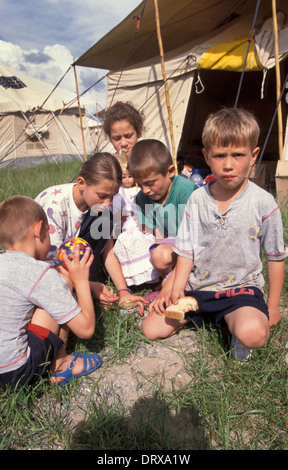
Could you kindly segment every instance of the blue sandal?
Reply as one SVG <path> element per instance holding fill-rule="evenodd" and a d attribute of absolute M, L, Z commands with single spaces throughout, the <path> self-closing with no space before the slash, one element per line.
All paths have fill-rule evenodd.
<path fill-rule="evenodd" d="M 57 382 L 60 385 L 64 385 L 71 381 L 72 379 L 87 375 L 99 368 L 102 364 L 102 360 L 100 356 L 96 353 L 92 354 L 82 354 L 70 353 L 73 357 L 65 371 L 59 372 L 52 375 L 52 377 L 62 377 L 66 380 L 64 380 Z M 75 363 L 77 359 L 77 357 L 81 357 L 84 362 L 82 372 L 74 375 L 72 371 Z"/>

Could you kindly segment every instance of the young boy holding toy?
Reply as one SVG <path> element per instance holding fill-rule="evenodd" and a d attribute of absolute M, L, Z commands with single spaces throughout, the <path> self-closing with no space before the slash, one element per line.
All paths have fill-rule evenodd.
<path fill-rule="evenodd" d="M 65 269 L 60 267 L 63 272 L 63 276 L 53 267 L 45 261 L 50 248 L 49 227 L 45 212 L 37 202 L 25 196 L 13 196 L 0 203 L 0 245 L 3 249 L 0 253 L 0 387 L 30 385 L 38 380 L 39 376 L 44 375 L 51 364 L 51 374 L 50 381 L 65 384 L 74 378 L 91 373 L 101 365 L 102 359 L 96 354 L 67 354 L 66 347 L 69 329 L 82 339 L 89 339 L 95 332 L 95 314 L 89 284 L 89 271 L 93 258 L 88 249 L 80 261 L 79 246 L 75 251 L 75 261 L 71 262 L 63 252 L 63 259 L 69 272 L 70 288 L 65 280 Z M 73 298 L 71 282 L 76 292 L 78 301 Z"/>

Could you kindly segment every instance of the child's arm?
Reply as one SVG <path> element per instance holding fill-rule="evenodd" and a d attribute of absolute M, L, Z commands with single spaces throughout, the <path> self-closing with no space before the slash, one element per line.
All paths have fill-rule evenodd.
<path fill-rule="evenodd" d="M 148 308 L 148 311 L 149 315 L 153 315 L 155 313 L 159 315 L 161 315 L 165 314 L 166 308 L 166 307 L 170 305 L 170 301 L 171 291 L 173 286 L 175 274 L 175 267 L 168 279 L 165 279 L 165 283 L 161 285 L 163 285 L 159 294 L 155 300 L 151 302 L 151 303 Z"/>
<path fill-rule="evenodd" d="M 95 313 L 90 289 L 89 276 L 89 270 L 93 260 L 94 256 L 90 254 L 88 249 L 86 250 L 82 259 L 80 261 L 80 247 L 76 245 L 75 250 L 75 257 L 74 262 L 70 261 L 65 251 L 63 251 L 63 260 L 68 270 L 70 279 L 75 289 L 79 306 L 81 307 L 81 312 L 66 324 L 79 338 L 86 339 L 90 338 L 94 334 L 95 328 Z"/>
<path fill-rule="evenodd" d="M 269 311 L 269 322 L 270 326 L 274 326 L 279 322 L 281 318 L 280 305 L 281 294 L 284 280 L 285 264 L 285 260 L 275 261 L 267 260 L 268 280 L 268 296 L 267 303 Z"/>
<path fill-rule="evenodd" d="M 179 298 L 184 296 L 184 292 L 188 279 L 193 267 L 193 259 L 183 257 L 178 255 L 175 270 L 175 276 L 170 298 L 172 303 L 177 303 Z"/>
<path fill-rule="evenodd" d="M 106 245 L 103 254 L 104 264 L 119 294 L 119 304 L 125 301 L 136 301 L 140 308 L 138 313 L 142 316 L 144 312 L 144 304 L 146 303 L 144 298 L 140 296 L 135 296 L 130 293 L 127 286 L 122 270 L 121 266 L 117 258 L 114 253 L 114 245 L 112 237 Z"/>
<path fill-rule="evenodd" d="M 193 260 L 182 257 L 178 255 L 176 266 L 172 272 L 168 279 L 166 279 L 161 291 L 155 300 L 149 305 L 148 309 L 149 315 L 153 315 L 153 313 L 160 315 L 164 314 L 167 307 L 173 303 L 177 303 L 178 299 L 184 296 L 184 292 L 186 285 L 188 279 L 193 267 Z"/>

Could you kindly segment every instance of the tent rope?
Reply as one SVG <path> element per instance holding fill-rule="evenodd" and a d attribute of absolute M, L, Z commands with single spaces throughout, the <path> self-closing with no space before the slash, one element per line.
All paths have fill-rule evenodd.
<path fill-rule="evenodd" d="M 258 14 L 259 7 L 261 2 L 261 0 L 257 0 L 256 10 L 255 10 L 252 27 L 249 34 L 248 43 L 246 54 L 242 71 L 239 84 L 237 93 L 234 105 L 234 108 L 237 108 L 238 104 L 239 97 L 242 86 L 247 60 L 250 47 L 250 45 L 254 37 L 255 29 L 255 25 Z"/>
<path fill-rule="evenodd" d="M 134 16 L 132 20 L 137 19 L 136 24 L 134 31 L 133 36 L 130 42 L 127 53 L 120 71 L 120 73 L 117 85 L 116 85 L 114 93 L 111 99 L 110 105 L 112 104 L 121 79 L 122 78 L 123 70 L 128 60 L 133 44 L 135 40 L 136 36 L 140 29 L 140 24 L 146 7 L 147 1 L 148 0 L 145 0 L 142 10 L 140 15 Z"/>
<path fill-rule="evenodd" d="M 253 181 L 255 180 L 260 164 L 262 160 L 265 149 L 272 130 L 272 128 L 278 112 L 278 108 L 280 104 L 284 94 L 286 86 L 286 84 L 288 81 L 288 72 L 287 74 L 282 89 L 281 94 L 278 100 L 276 108 L 272 118 L 271 122 L 266 138 L 259 156 L 259 159 L 256 167 L 255 172 L 253 179 Z"/>
<path fill-rule="evenodd" d="M 62 77 L 55 86 L 51 92 L 39 108 L 40 109 L 42 109 L 44 105 L 48 100 L 53 93 L 56 89 L 67 74 L 70 71 L 71 67 L 72 66 L 70 66 Z"/>
<path fill-rule="evenodd" d="M 185 66 L 189 65 L 190 60 L 192 60 L 192 62 L 196 62 L 196 58 L 194 55 L 190 54 L 181 62 L 181 63 L 178 67 L 173 70 L 170 75 L 166 80 L 167 81 L 171 79 L 176 72 L 177 72 L 181 67 L 183 72 Z M 139 108 L 140 111 L 147 103 L 151 99 L 152 99 L 155 94 L 157 94 L 160 89 L 164 86 L 165 82 L 165 81 L 162 81 L 162 82 L 159 86 L 154 92 Z"/>
<path fill-rule="evenodd" d="M 189 54 L 171 73 L 169 77 L 167 77 L 167 81 L 172 78 L 176 71 L 177 72 L 181 68 L 183 73 L 185 67 L 191 63 L 191 61 L 195 63 L 196 62 L 196 58 L 193 54 Z M 138 109 L 139 111 L 152 99 L 154 95 L 156 95 L 161 88 L 165 85 L 165 83 L 162 79 L 162 82 L 149 97 L 144 102 Z M 107 141 L 101 149 L 102 152 L 108 144 L 108 142 Z M 103 132 L 102 129 L 100 133 Z M 99 137 L 100 140 L 100 135 Z"/>

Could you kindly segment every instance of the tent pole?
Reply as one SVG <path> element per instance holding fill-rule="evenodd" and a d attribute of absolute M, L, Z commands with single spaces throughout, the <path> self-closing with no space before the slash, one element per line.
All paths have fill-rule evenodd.
<path fill-rule="evenodd" d="M 96 117 L 97 121 L 96 130 L 97 128 L 96 132 L 96 136 L 97 148 L 98 153 L 99 151 L 99 123 L 98 116 L 99 118 L 98 109 L 98 104 L 96 101 Z"/>
<path fill-rule="evenodd" d="M 86 162 L 87 158 L 85 143 L 83 127 L 82 118 L 81 108 L 80 103 L 78 87 L 78 83 L 77 78 L 76 69 L 75 65 L 73 65 L 75 81 L 76 88 L 77 98 L 79 113 L 80 122 L 82 138 L 83 147 L 84 153 L 84 158 Z"/>
<path fill-rule="evenodd" d="M 272 0 L 273 22 L 274 31 L 275 53 L 275 60 L 276 82 L 276 91 L 277 103 L 279 99 L 281 91 L 281 80 L 280 75 L 279 56 L 278 33 L 277 13 L 276 8 L 276 0 Z M 281 103 L 279 103 L 278 112 L 278 130 L 279 152 L 279 156 L 280 160 L 283 160 L 283 129 L 282 110 Z"/>
<path fill-rule="evenodd" d="M 156 21 L 157 33 L 159 48 L 160 52 L 161 60 L 162 73 L 165 87 L 166 103 L 168 112 L 171 141 L 173 161 L 174 163 L 176 175 L 178 174 L 178 169 L 176 153 L 175 149 L 175 145 L 173 129 L 172 115 L 170 103 L 169 89 L 168 86 L 166 74 L 164 58 L 163 46 L 161 34 L 160 21 L 159 15 L 158 0 L 154 0 L 155 10 L 155 17 Z"/>

